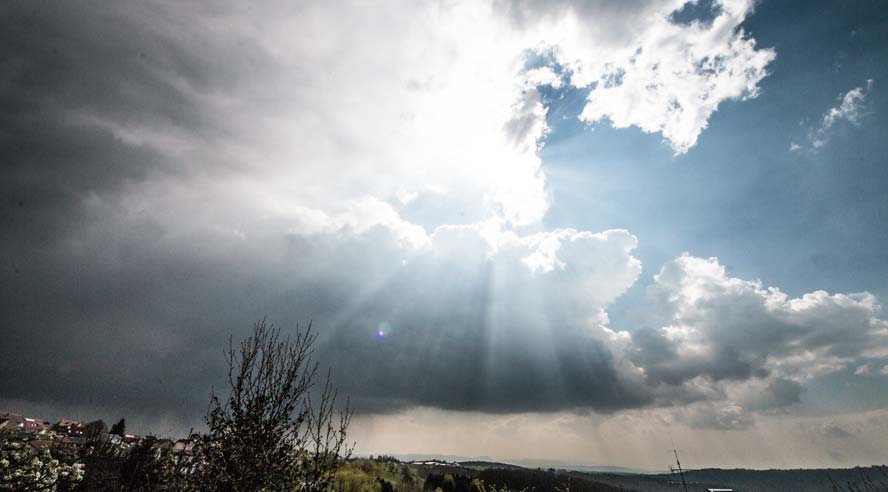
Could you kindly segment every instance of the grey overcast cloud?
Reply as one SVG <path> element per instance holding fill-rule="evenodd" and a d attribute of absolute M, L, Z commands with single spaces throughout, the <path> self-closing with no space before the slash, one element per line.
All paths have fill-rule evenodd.
<path fill-rule="evenodd" d="M 200 426 L 210 390 L 226 385 L 223 349 L 264 317 L 286 331 L 311 324 L 319 336 L 316 357 L 356 408 L 351 431 L 361 453 L 435 453 L 662 469 L 675 440 L 696 466 L 757 467 L 853 466 L 888 462 L 888 255 L 888 181 L 887 14 L 879 1 L 634 0 L 331 2 L 4 1 L 0 11 L 0 410 L 54 418 L 125 418 L 135 431 L 178 435 Z"/>

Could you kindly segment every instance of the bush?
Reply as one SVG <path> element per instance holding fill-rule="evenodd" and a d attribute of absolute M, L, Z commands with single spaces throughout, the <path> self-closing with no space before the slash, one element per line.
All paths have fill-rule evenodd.
<path fill-rule="evenodd" d="M 9 432 L 0 432 L 0 491 L 15 491 L 19 492 L 67 490 L 83 478 L 83 465 L 74 461 L 72 457 L 54 446 L 43 447 L 40 451 L 32 445 L 29 439 Z"/>
<path fill-rule="evenodd" d="M 228 378 L 230 391 L 224 402 L 214 394 L 205 420 L 210 432 L 198 437 L 197 460 L 199 467 L 194 476 L 201 491 L 272 491 L 297 490 L 309 492 L 324 491 L 330 486 L 336 472 L 350 455 L 352 449 L 345 441 L 351 413 L 347 403 L 344 411 L 335 415 L 336 393 L 331 384 L 329 373 L 316 401 L 312 400 L 311 393 L 314 388 L 318 365 L 312 361 L 313 348 L 316 338 L 309 327 L 305 332 L 297 331 L 294 338 L 282 337 L 279 329 L 269 325 L 263 320 L 254 325 L 253 335 L 244 340 L 237 349 L 230 343 L 227 358 L 229 366 Z"/>

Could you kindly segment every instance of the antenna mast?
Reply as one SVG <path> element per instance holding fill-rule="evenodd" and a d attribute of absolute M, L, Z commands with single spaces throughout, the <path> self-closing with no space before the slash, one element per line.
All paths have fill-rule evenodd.
<path fill-rule="evenodd" d="M 688 492 L 688 490 L 684 475 L 683 476 L 683 471 L 677 454 L 677 450 L 673 447 L 673 452 L 675 457 L 679 472 L 682 480 L 682 484 L 685 492 Z"/>

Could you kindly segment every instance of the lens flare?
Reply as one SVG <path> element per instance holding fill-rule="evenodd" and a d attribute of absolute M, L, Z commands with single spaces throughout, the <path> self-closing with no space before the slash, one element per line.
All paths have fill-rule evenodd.
<path fill-rule="evenodd" d="M 375 337 L 378 339 L 382 339 L 386 337 L 391 331 L 391 325 L 387 322 L 380 322 L 375 333 Z"/>

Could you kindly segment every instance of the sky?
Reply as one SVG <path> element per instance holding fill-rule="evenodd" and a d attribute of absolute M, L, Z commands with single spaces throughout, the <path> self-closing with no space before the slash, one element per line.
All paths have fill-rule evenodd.
<path fill-rule="evenodd" d="M 225 387 L 224 348 L 264 317 L 287 332 L 311 325 L 318 335 L 316 357 L 357 411 L 350 430 L 360 453 L 428 453 L 665 470 L 675 445 L 689 467 L 802 467 L 863 465 L 888 462 L 888 282 L 888 127 L 887 14 L 879 1 L 673 0 L 268 2 L 2 3 L 0 20 L 0 409 L 49 418 L 126 419 L 133 431 L 175 435 L 200 426 L 211 389 Z"/>

